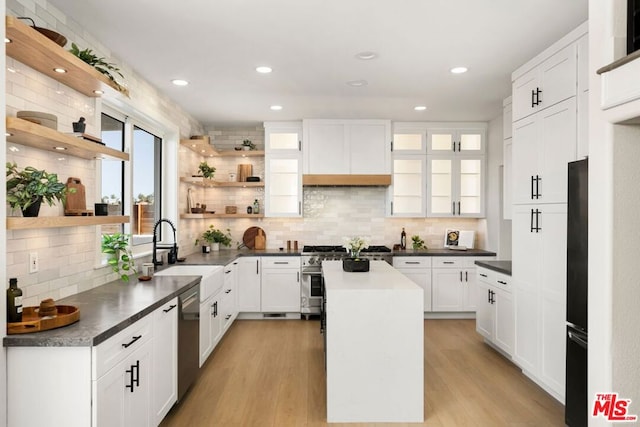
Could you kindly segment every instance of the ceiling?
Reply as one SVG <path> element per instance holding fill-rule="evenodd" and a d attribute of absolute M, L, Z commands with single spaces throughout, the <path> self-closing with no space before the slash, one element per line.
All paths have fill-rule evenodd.
<path fill-rule="evenodd" d="M 120 60 L 127 64 L 206 126 L 225 124 L 249 124 L 272 120 L 296 120 L 304 118 L 363 118 L 405 121 L 488 121 L 501 114 L 502 100 L 510 94 L 511 72 L 587 19 L 588 0 L 183 0 L 177 1 L 131 0 L 48 0 L 86 28 Z M 376 52 L 378 57 L 372 60 L 357 59 L 354 55 L 365 51 Z M 269 75 L 257 74 L 255 67 L 266 64 L 274 69 Z M 466 74 L 454 75 L 448 70 L 461 65 L 470 69 Z M 186 79 L 191 83 L 185 87 L 173 86 L 171 79 Z M 351 87 L 346 82 L 365 79 L 367 86 Z M 282 105 L 282 111 L 270 111 L 270 105 Z M 426 111 L 413 111 L 416 105 L 426 105 Z"/>

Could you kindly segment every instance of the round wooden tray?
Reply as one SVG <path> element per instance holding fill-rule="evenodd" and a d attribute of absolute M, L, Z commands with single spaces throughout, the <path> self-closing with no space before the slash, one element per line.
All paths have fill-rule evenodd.
<path fill-rule="evenodd" d="M 66 326 L 79 320 L 80 312 L 78 307 L 65 305 L 57 305 L 58 314 L 55 316 L 50 316 L 42 317 L 38 316 L 39 307 L 36 306 L 23 308 L 23 322 L 11 322 L 7 323 L 7 334 L 19 334 L 37 332 Z"/>

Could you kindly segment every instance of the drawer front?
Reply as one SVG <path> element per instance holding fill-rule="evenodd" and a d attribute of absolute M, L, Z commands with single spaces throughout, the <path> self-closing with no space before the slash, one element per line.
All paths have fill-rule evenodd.
<path fill-rule="evenodd" d="M 485 268 L 479 267 L 477 267 L 477 273 L 478 281 L 486 283 L 492 286 L 495 282 L 495 274 L 496 273 L 491 270 Z"/>
<path fill-rule="evenodd" d="M 495 273 L 494 278 L 493 284 L 497 287 L 505 290 L 506 291 L 511 292 L 511 277 L 507 275 L 499 273 Z"/>
<path fill-rule="evenodd" d="M 140 348 L 142 344 L 151 339 L 152 333 L 152 327 L 151 316 L 146 316 L 97 346 L 93 348 L 95 357 L 94 372 L 94 380 L 98 379 L 118 363 L 130 354 Z"/>
<path fill-rule="evenodd" d="M 464 268 L 465 264 L 462 258 L 464 257 L 434 257 L 431 265 L 435 268 Z"/>
<path fill-rule="evenodd" d="M 432 260 L 431 257 L 407 257 L 397 256 L 393 258 L 393 266 L 396 268 L 431 268 L 432 264 Z"/>
<path fill-rule="evenodd" d="M 291 268 L 300 269 L 300 257 L 273 256 L 273 257 L 261 257 L 263 268 Z"/>

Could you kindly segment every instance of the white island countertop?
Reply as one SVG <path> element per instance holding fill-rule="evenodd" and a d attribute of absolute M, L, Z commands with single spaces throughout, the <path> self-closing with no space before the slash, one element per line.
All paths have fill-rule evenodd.
<path fill-rule="evenodd" d="M 422 422 L 424 418 L 424 350 L 423 289 L 384 261 L 371 261 L 369 272 L 343 272 L 341 261 L 324 261 L 322 266 L 325 283 L 326 320 L 327 394 L 327 422 Z"/>

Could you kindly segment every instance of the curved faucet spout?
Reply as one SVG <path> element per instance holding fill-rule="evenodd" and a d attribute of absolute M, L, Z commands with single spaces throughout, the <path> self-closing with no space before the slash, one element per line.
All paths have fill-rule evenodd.
<path fill-rule="evenodd" d="M 163 222 L 169 224 L 172 229 L 173 233 L 173 247 L 171 250 L 170 255 L 172 254 L 172 258 L 170 257 L 169 262 L 170 264 L 174 263 L 177 256 L 176 228 L 172 221 L 166 218 L 162 218 L 155 223 L 153 229 L 153 246 L 152 261 L 155 266 L 163 265 L 163 261 L 157 259 L 157 229 L 159 225 Z M 170 259 L 174 259 L 173 263 Z"/>

